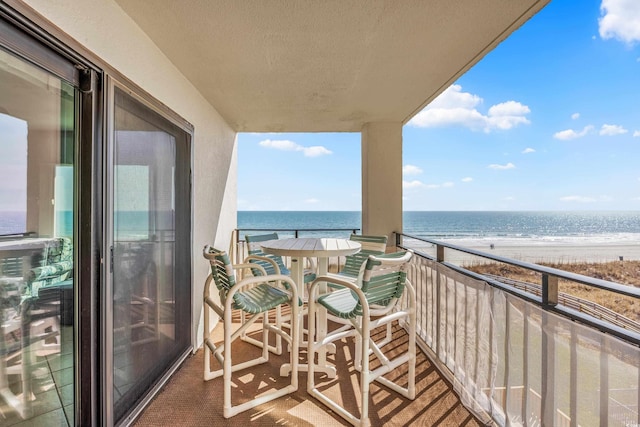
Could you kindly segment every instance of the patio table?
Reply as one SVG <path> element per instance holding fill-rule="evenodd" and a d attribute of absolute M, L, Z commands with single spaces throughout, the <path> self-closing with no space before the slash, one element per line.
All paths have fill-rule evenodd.
<path fill-rule="evenodd" d="M 298 287 L 298 295 L 305 295 L 304 282 L 304 257 L 314 257 L 318 259 L 318 276 L 326 275 L 328 268 L 328 258 L 333 257 L 351 255 L 360 251 L 361 247 L 360 243 L 346 239 L 336 238 L 291 238 L 267 241 L 260 244 L 265 253 L 282 256 L 291 257 L 291 277 Z M 326 349 L 318 353 L 318 365 L 314 367 L 315 370 L 327 373 L 331 379 L 336 375 L 335 367 L 328 365 L 326 361 Z M 317 321 L 317 341 L 323 339 L 327 331 L 327 321 L 326 310 L 319 310 Z M 308 368 L 307 364 L 300 364 L 299 369 L 305 372 Z M 326 292 L 326 284 L 321 284 L 320 292 Z M 283 366 L 283 372 L 288 372 L 287 365 Z"/>

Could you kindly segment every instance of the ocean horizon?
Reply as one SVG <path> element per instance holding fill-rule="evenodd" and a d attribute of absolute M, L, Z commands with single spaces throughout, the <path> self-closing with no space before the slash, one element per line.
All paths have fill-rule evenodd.
<path fill-rule="evenodd" d="M 404 211 L 403 216 L 403 233 L 427 239 L 470 247 L 487 247 L 491 245 L 512 246 L 608 246 L 615 245 L 640 246 L 640 211 Z M 280 230 L 300 230 L 299 237 L 347 237 L 354 230 L 361 234 L 361 211 L 237 211 L 237 224 L 242 236 L 250 229 L 278 231 L 281 237 L 291 237 L 294 233 Z M 119 229 L 126 234 L 141 231 L 148 233 L 148 214 L 141 215 L 136 212 L 120 212 L 118 216 Z M 25 232 L 26 212 L 0 211 L 0 235 Z M 60 231 L 70 233 L 72 229 L 72 212 L 58 212 Z M 311 229 L 323 229 L 320 231 L 303 231 Z"/>
<path fill-rule="evenodd" d="M 404 211 L 403 216 L 403 233 L 427 239 L 468 246 L 506 245 L 510 246 L 579 245 L 640 245 L 640 211 Z M 361 230 L 361 211 L 238 211 L 238 228 L 243 236 L 246 229 L 278 230 L 289 229 L 346 229 L 340 232 L 318 231 L 299 232 L 300 237 L 347 237 L 353 229 Z M 284 238 L 294 233 L 280 232 Z"/>

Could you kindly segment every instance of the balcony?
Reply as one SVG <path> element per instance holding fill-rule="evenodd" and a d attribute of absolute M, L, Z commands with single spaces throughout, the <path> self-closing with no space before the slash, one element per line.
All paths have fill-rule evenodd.
<path fill-rule="evenodd" d="M 626 426 L 639 424 L 640 334 L 630 326 L 625 327 L 578 311 L 575 306 L 558 303 L 558 277 L 634 298 L 640 297 L 639 289 L 457 247 L 398 233 L 397 247 L 414 249 L 416 253 L 409 273 L 418 295 L 418 342 L 421 349 L 417 362 L 416 401 L 410 401 L 383 387 L 372 385 L 370 414 L 372 425 L 481 425 L 491 422 L 500 425 L 535 425 L 580 426 L 595 425 Z M 136 422 L 137 426 L 157 425 L 169 421 L 191 425 L 257 422 L 262 424 L 339 425 L 345 422 L 305 392 L 306 373 L 300 373 L 300 388 L 297 393 L 226 420 L 220 414 L 222 379 L 203 382 L 202 377 L 202 350 L 198 350 L 182 367 Z M 512 264 L 539 272 L 542 278 L 541 296 L 472 272 L 444 260 L 445 251 L 460 251 L 496 262 Z M 320 379 L 325 391 L 351 409 L 357 410 L 357 375 L 352 366 L 353 344 L 342 342 L 329 360 L 338 367 L 338 376 L 335 380 Z M 237 378 L 238 390 L 246 388 L 248 396 L 267 383 L 279 385 L 278 366 L 285 360 L 275 362 Z M 406 345 L 406 331 L 397 324 L 391 345 L 400 349 Z M 244 343 L 234 349 L 234 358 L 253 350 Z M 222 336 L 220 324 L 216 331 Z"/>
<path fill-rule="evenodd" d="M 226 242 L 236 224 L 237 132 L 360 132 L 362 145 L 362 228 L 365 233 L 387 235 L 402 228 L 402 126 L 518 28 L 543 9 L 549 0 L 494 0 L 482 2 L 408 1 L 303 2 L 293 9 L 288 2 L 196 1 L 187 5 L 169 0 L 42 1 L 38 0 L 2 0 L 0 7 L 2 52 L 11 58 L 2 80 L 13 102 L 4 101 L 1 110 L 31 127 L 22 152 L 64 154 L 64 159 L 32 157 L 25 200 L 29 200 L 27 223 L 39 224 L 38 235 L 53 236 L 54 181 L 51 167 L 59 162 L 60 177 L 77 175 L 64 186 L 64 201 L 77 201 L 74 234 L 74 309 L 78 313 L 65 362 L 65 392 L 46 390 L 66 407 L 46 412 L 76 425 L 126 425 L 172 374 L 175 363 L 200 344 L 201 295 L 206 269 L 190 257 L 206 244 Z M 419 245 L 411 277 L 421 293 L 419 398 L 411 403 L 377 390 L 372 410 L 380 423 L 449 424 L 482 423 L 542 425 L 638 424 L 638 334 L 562 307 L 557 294 L 557 278 L 567 274 L 541 270 L 540 296 L 470 273 L 446 262 L 439 252 L 428 256 Z M 118 304 L 118 247 L 112 228 L 115 194 L 117 170 L 130 169 L 132 185 L 123 185 L 136 209 L 160 192 L 159 204 L 146 206 L 152 211 L 171 203 L 185 209 L 177 222 L 185 233 L 175 237 L 176 266 L 158 269 L 158 278 L 174 280 L 185 293 L 178 305 L 169 297 L 154 307 L 173 307 L 185 326 L 179 334 L 172 325 L 165 337 L 175 343 L 175 359 L 162 364 L 145 356 L 167 356 L 166 346 L 144 354 L 136 348 L 120 352 Z M 215 424 L 217 413 L 219 383 L 200 380 L 200 354 L 194 354 L 137 423 Z M 154 120 L 160 119 L 179 134 L 178 165 L 157 165 L 152 173 L 142 173 L 137 160 L 166 159 L 170 149 L 151 155 L 132 149 L 130 158 L 118 165 L 116 131 L 124 135 L 133 129 L 119 125 L 117 103 Z M 247 420 L 296 424 L 340 423 L 301 391 L 291 398 L 228 422 L 234 424 Z M 136 388 L 117 378 L 131 355 L 143 359 Z M 160 234 L 148 233 L 149 242 L 158 248 L 148 265 L 168 261 Z M 637 299 L 640 295 L 597 280 L 577 280 Z M 129 286 L 154 282 L 151 270 L 141 269 L 140 281 L 121 280 Z M 42 72 L 41 97 L 16 81 L 34 83 Z M 149 135 L 150 120 L 126 120 L 125 125 L 140 124 Z M 51 96 L 57 79 L 61 87 L 59 99 Z M 37 106 L 51 115 L 46 121 L 36 114 Z M 164 222 L 153 219 L 153 230 L 161 230 Z M 355 404 L 347 394 L 345 404 Z"/>

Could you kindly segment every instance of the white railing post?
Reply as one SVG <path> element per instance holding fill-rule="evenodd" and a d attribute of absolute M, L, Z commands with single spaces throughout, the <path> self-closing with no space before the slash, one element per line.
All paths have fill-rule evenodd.
<path fill-rule="evenodd" d="M 609 353 L 607 349 L 608 338 L 603 334 L 600 341 L 600 406 L 599 410 L 600 418 L 600 425 L 604 426 L 609 424 Z"/>
<path fill-rule="evenodd" d="M 446 301 L 444 304 L 444 308 L 441 298 L 441 275 L 439 270 L 436 275 L 436 327 L 435 348 L 436 356 L 441 357 L 440 351 L 441 343 L 441 314 L 443 309 L 447 310 L 446 309 Z M 439 263 L 444 262 L 444 247 L 437 245 L 436 248 L 436 254 L 437 252 L 436 261 Z M 446 364 L 446 356 L 442 361 Z"/>

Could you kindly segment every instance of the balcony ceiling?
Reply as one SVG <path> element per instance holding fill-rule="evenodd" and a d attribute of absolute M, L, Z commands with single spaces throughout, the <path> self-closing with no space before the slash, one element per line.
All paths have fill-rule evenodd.
<path fill-rule="evenodd" d="M 542 8 L 550 0 L 327 0 L 323 1 L 297 0 L 115 0 L 237 132 L 298 132 L 360 131 L 365 122 L 406 122 L 500 42 Z"/>

